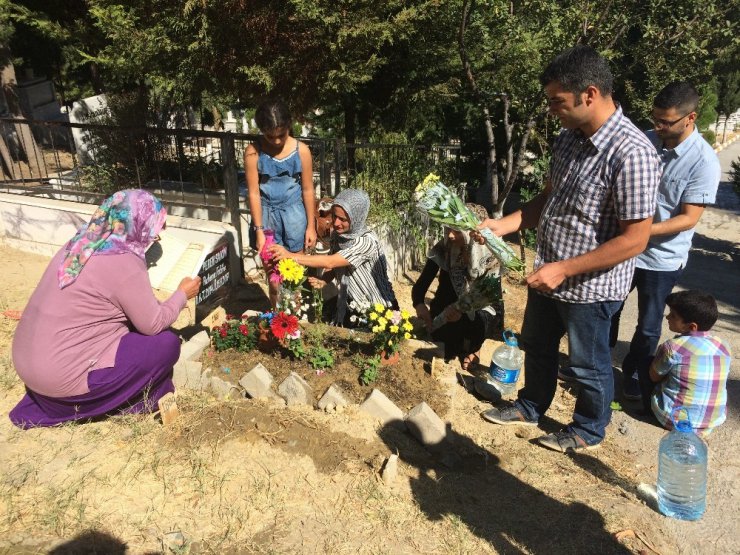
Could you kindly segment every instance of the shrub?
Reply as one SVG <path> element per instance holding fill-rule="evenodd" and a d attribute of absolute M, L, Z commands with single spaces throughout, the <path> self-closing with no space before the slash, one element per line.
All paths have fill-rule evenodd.
<path fill-rule="evenodd" d="M 360 380 L 364 386 L 375 382 L 379 376 L 380 362 L 380 354 L 366 359 L 358 356 L 355 361 L 356 365 L 361 369 Z"/>
<path fill-rule="evenodd" d="M 738 159 L 732 162 L 729 174 L 731 182 L 732 182 L 734 191 L 740 196 L 740 157 Z"/>
<path fill-rule="evenodd" d="M 229 349 L 233 349 L 242 352 L 247 352 L 255 348 L 257 341 L 257 324 L 246 319 L 229 319 L 220 326 L 212 329 L 211 334 L 212 343 L 216 351 L 223 351 Z"/>
<path fill-rule="evenodd" d="M 703 137 L 709 144 L 713 146 L 716 142 L 716 135 L 714 131 L 710 130 L 706 130 L 701 133 Z"/>

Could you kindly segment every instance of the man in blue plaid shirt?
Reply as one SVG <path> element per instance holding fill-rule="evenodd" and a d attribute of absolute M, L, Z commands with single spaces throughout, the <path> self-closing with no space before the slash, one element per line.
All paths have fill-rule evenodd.
<path fill-rule="evenodd" d="M 482 417 L 497 424 L 536 426 L 551 404 L 557 385 L 559 342 L 568 333 L 569 373 L 581 385 L 571 423 L 564 430 L 538 438 L 540 445 L 563 452 L 576 451 L 598 447 L 610 421 L 614 387 L 609 342 L 610 320 L 628 293 L 635 264 L 634 257 L 643 251 L 648 241 L 660 175 L 660 163 L 654 147 L 611 98 L 613 78 L 606 61 L 591 47 L 577 46 L 561 53 L 545 69 L 540 79 L 548 99 L 550 113 L 558 117 L 563 128 L 554 143 L 549 179 L 544 191 L 518 211 L 498 220 L 487 219 L 483 224 L 499 236 L 537 225 L 537 250 L 533 273 L 526 278 L 529 288 L 520 344 L 525 352 L 525 384 L 513 406 L 486 411 Z"/>

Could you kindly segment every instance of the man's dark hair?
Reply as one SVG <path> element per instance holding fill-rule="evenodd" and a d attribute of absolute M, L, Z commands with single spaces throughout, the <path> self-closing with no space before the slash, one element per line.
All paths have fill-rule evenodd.
<path fill-rule="evenodd" d="M 696 323 L 699 331 L 709 331 L 718 319 L 718 310 L 716 302 L 712 295 L 696 290 L 689 290 L 672 293 L 666 298 L 666 305 L 686 323 Z"/>
<path fill-rule="evenodd" d="M 540 85 L 545 86 L 552 82 L 558 82 L 565 91 L 578 94 L 584 91 L 590 86 L 595 86 L 603 96 L 611 96 L 613 88 L 613 77 L 606 61 L 597 51 L 590 47 L 583 45 L 579 45 L 563 51 L 549 63 L 540 76 Z"/>
<path fill-rule="evenodd" d="M 292 121 L 292 117 L 289 109 L 286 103 L 280 99 L 270 99 L 263 102 L 257 107 L 255 115 L 255 121 L 258 127 L 262 131 L 272 131 L 279 128 L 290 128 Z"/>
<path fill-rule="evenodd" d="M 674 81 L 665 86 L 656 96 L 653 103 L 654 107 L 661 109 L 666 109 L 675 108 L 679 113 L 686 114 L 693 112 L 697 109 L 700 98 L 699 94 L 689 81 Z"/>

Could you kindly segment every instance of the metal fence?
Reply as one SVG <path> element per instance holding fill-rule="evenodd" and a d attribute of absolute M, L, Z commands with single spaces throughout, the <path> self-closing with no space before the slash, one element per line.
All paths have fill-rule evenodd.
<path fill-rule="evenodd" d="M 149 189 L 168 203 L 185 207 L 190 217 L 223 220 L 225 212 L 241 238 L 241 215 L 248 213 L 243 156 L 246 146 L 256 140 L 256 135 L 183 129 L 142 128 L 63 122 L 0 118 L 0 188 L 7 192 L 96 203 L 117 190 L 133 187 Z M 369 173 L 390 179 L 413 179 L 409 167 L 422 161 L 430 168 L 443 163 L 456 166 L 461 155 L 458 145 L 418 145 L 348 144 L 336 139 L 302 138 L 311 149 L 313 160 L 313 178 L 318 196 L 333 196 L 344 187 L 351 185 L 360 177 Z"/>

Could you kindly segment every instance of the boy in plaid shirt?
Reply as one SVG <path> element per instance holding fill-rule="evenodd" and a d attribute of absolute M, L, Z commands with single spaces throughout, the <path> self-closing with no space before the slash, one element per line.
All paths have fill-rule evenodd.
<path fill-rule="evenodd" d="M 651 409 L 658 420 L 665 428 L 672 428 L 671 414 L 675 407 L 682 407 L 687 410 L 691 424 L 698 434 L 705 436 L 726 420 L 726 384 L 730 367 L 730 353 L 728 348 L 719 338 L 711 336 L 709 332 L 719 316 L 715 300 L 711 295 L 692 290 L 673 293 L 667 297 L 666 303 L 670 310 L 667 319 L 670 330 L 680 334 L 660 345 L 650 368 L 650 379 L 657 384 L 651 397 Z"/>

